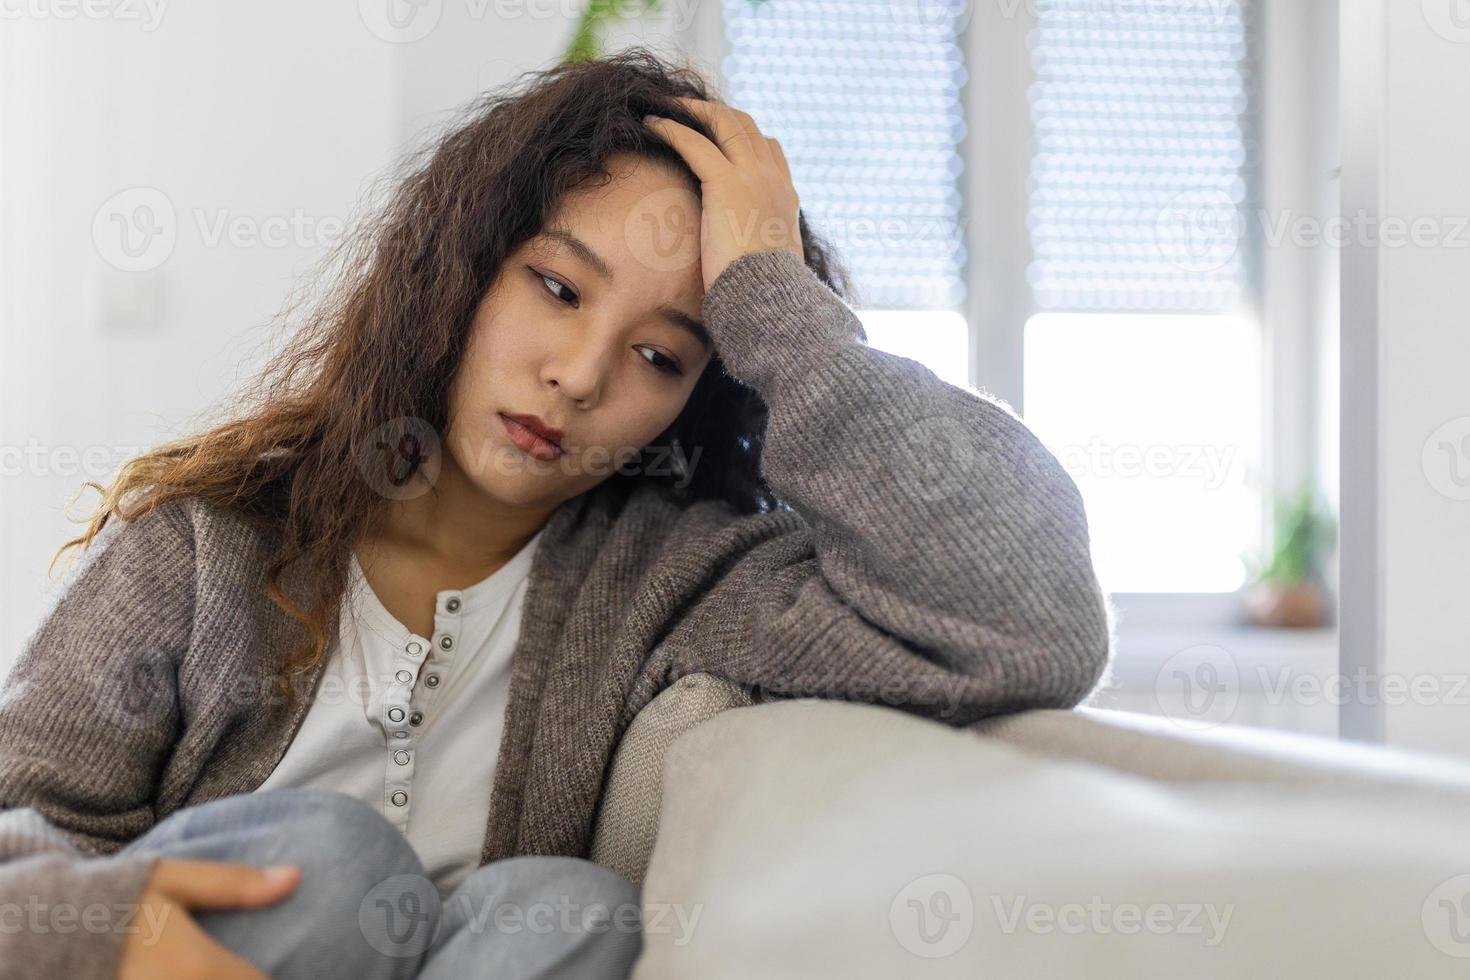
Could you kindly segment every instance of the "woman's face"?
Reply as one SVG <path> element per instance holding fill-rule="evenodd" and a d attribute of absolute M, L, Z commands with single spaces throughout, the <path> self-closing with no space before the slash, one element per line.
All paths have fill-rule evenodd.
<path fill-rule="evenodd" d="M 601 483 L 675 421 L 714 352 L 699 322 L 704 290 L 700 263 L 698 202 L 686 179 L 660 164 L 625 154 L 608 162 L 613 179 L 603 186 L 582 188 L 569 195 L 541 233 L 510 253 L 475 314 L 466 351 L 451 387 L 445 461 L 488 496 L 511 506 L 548 509 Z M 502 415 L 532 415 L 565 433 L 559 458 L 545 460 L 517 444 Z M 648 466 L 669 465 L 668 446 L 657 445 L 645 460 Z"/>

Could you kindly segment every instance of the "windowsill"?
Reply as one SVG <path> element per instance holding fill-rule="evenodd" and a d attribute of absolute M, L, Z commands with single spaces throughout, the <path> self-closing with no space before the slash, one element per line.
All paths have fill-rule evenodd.
<path fill-rule="evenodd" d="M 1089 706 L 1138 711 L 1172 718 L 1184 728 L 1199 729 L 1222 723 L 1337 736 L 1340 688 L 1333 685 L 1340 673 L 1337 628 L 1305 629 L 1277 629 L 1227 624 L 1212 626 L 1129 626 L 1119 623 L 1113 663 L 1107 680 L 1085 703 Z"/>

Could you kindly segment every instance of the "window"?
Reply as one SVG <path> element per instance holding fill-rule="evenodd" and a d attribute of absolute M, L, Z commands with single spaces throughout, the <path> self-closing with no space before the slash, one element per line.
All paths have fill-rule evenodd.
<path fill-rule="evenodd" d="M 1109 591 L 1124 593 L 1229 593 L 1244 582 L 1247 556 L 1262 542 L 1263 350 L 1256 304 L 1258 254 L 1250 221 L 1258 194 L 1252 0 L 1036 0 L 1011 16 L 955 0 L 908 4 L 879 0 L 753 2 L 726 0 L 722 17 L 726 92 L 783 142 L 806 213 L 840 250 L 858 287 L 854 301 L 873 345 L 920 361 L 954 384 L 968 385 L 979 370 L 1018 400 L 1028 423 L 1068 467 L 1086 498 L 1099 574 Z M 983 58 L 975 35 L 1009 31 L 1032 13 L 1028 60 L 1034 76 L 1020 118 L 985 117 L 995 135 L 969 141 L 1003 177 L 1005 154 L 1029 154 L 1011 195 L 1024 219 L 987 238 L 987 267 L 967 269 L 961 187 L 966 56 Z M 1034 260 L 1001 284 L 986 276 L 1019 237 L 1029 237 Z M 1010 97 L 985 58 L 982 103 L 992 112 Z M 1025 300 L 967 304 L 966 280 Z M 987 346 L 985 361 L 973 364 L 967 305 Z M 1015 349 L 997 331 L 1018 331 Z"/>
<path fill-rule="evenodd" d="M 873 346 L 920 361 L 957 386 L 969 384 L 969 330 L 960 309 L 965 299 L 959 180 L 964 129 L 960 99 L 965 70 L 958 40 L 965 0 L 934 0 L 910 4 L 881 0 L 755 3 L 731 0 L 723 5 L 727 53 L 723 66 L 729 98 L 761 120 L 762 129 L 782 142 L 804 210 L 816 230 L 838 249 L 856 288 L 852 298 Z"/>
<path fill-rule="evenodd" d="M 1245 581 L 1245 560 L 1261 539 L 1262 376 L 1259 319 L 1252 310 L 1257 254 L 1247 218 L 1257 197 L 1250 0 L 1157 3 L 1146 0 L 1037 0 L 1031 56 L 1036 78 L 1029 97 L 1036 146 L 1030 173 L 1028 227 L 1034 253 L 1028 276 L 1037 311 L 1024 328 L 1024 403 L 1027 422 L 1068 467 L 1086 499 L 1100 578 L 1115 592 L 1232 592 Z"/>
<path fill-rule="evenodd" d="M 1240 553 L 1258 538 L 1259 495 L 1250 482 L 1261 421 L 1258 328 L 1247 317 L 1215 316 L 1044 313 L 1027 322 L 1025 338 L 1026 420 L 1075 478 L 1086 501 L 1098 574 L 1107 589 L 1124 592 L 1231 592 L 1241 584 L 1245 572 Z"/>

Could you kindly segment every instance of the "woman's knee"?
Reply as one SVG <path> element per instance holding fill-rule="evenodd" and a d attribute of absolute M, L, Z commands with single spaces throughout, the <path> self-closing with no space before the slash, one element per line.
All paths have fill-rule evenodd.
<path fill-rule="evenodd" d="M 278 863 L 323 863 L 333 868 L 341 858 L 352 858 L 355 866 L 367 858 L 383 858 L 396 870 L 413 852 L 400 831 L 376 809 L 349 794 L 316 788 L 284 788 L 229 796 L 182 808 L 158 823 L 149 832 L 128 846 L 132 849 L 158 849 L 165 846 L 191 851 L 203 856 L 218 853 L 220 859 Z"/>
<path fill-rule="evenodd" d="M 584 859 L 555 856 L 519 856 L 499 860 L 475 869 L 445 900 L 440 928 L 418 980 L 453 980 L 477 972 L 562 980 L 597 980 L 627 977 L 642 947 L 639 889 L 618 873 Z"/>
<path fill-rule="evenodd" d="M 455 909 L 459 916 L 469 919 L 495 917 L 501 929 L 523 929 L 527 931 L 639 931 L 640 922 L 640 889 L 621 874 L 589 860 L 574 857 L 525 855 L 502 859 L 478 868 L 450 898 L 470 907 Z"/>
<path fill-rule="evenodd" d="M 253 952 L 250 958 L 273 976 L 313 976 L 345 969 L 360 978 L 410 977 L 438 926 L 439 896 L 403 833 L 372 806 L 341 792 L 303 788 L 275 790 L 216 800 L 172 815 L 163 824 L 155 848 L 170 856 L 236 861 L 258 865 L 293 864 L 302 869 L 296 888 L 276 904 L 242 913 L 208 912 L 198 914 L 201 926 L 235 950 Z M 163 825 L 181 816 L 170 828 Z"/>

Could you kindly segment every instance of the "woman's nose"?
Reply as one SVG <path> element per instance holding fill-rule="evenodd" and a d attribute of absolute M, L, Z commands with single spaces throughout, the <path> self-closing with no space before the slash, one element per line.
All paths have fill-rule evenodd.
<path fill-rule="evenodd" d="M 583 336 L 565 345 L 547 364 L 546 381 L 561 391 L 566 397 L 581 404 L 590 404 L 596 400 L 604 384 L 612 352 L 608 343 Z"/>

